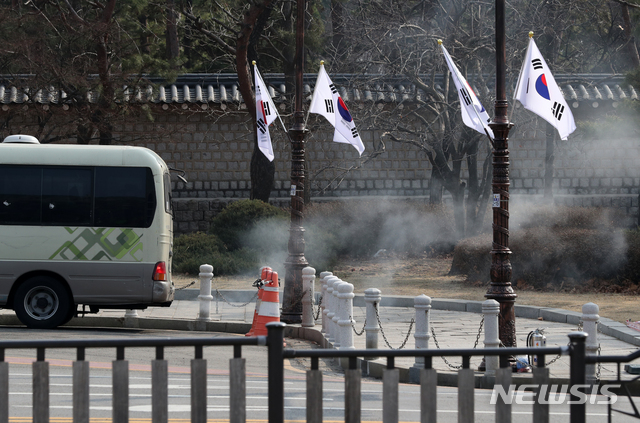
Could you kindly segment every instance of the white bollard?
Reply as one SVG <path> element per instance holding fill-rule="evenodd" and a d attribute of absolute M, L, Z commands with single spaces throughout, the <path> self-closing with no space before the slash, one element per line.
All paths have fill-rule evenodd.
<path fill-rule="evenodd" d="M 414 336 L 416 349 L 429 349 L 429 341 L 431 337 L 430 330 L 430 320 L 431 298 L 423 294 L 414 298 L 415 318 L 415 329 Z M 415 361 L 413 367 L 418 368 L 424 368 L 425 361 L 424 357 L 415 357 Z"/>
<path fill-rule="evenodd" d="M 378 341 L 380 328 L 376 314 L 376 306 L 381 302 L 381 290 L 374 288 L 370 288 L 364 291 L 364 299 L 366 306 L 365 330 L 366 338 L 366 349 L 378 349 Z M 375 360 L 377 357 L 365 357 L 365 360 Z"/>
<path fill-rule="evenodd" d="M 211 294 L 211 280 L 213 277 L 213 266 L 206 264 L 200 266 L 200 271 L 199 275 L 200 281 L 200 294 L 198 298 L 200 302 L 199 313 L 196 321 L 205 322 L 211 320 L 210 313 L 211 302 L 213 298 Z"/>
<path fill-rule="evenodd" d="M 597 330 L 597 324 L 599 320 L 599 306 L 593 303 L 587 303 L 582 306 L 582 313 L 583 331 L 587 333 L 586 346 L 586 355 L 597 355 L 599 346 Z M 588 384 L 592 384 L 597 381 L 596 368 L 596 364 L 588 364 L 585 369 L 586 375 L 586 381 Z"/>
<path fill-rule="evenodd" d="M 311 267 L 306 267 L 302 269 L 302 284 L 303 288 L 302 305 L 301 327 L 314 327 L 315 325 L 314 319 L 313 300 L 314 291 L 315 269 Z"/>
<path fill-rule="evenodd" d="M 124 326 L 130 328 L 135 328 L 139 327 L 139 323 L 138 318 L 139 317 L 138 313 L 136 309 L 128 309 L 125 311 L 124 320 Z"/>
<path fill-rule="evenodd" d="M 321 333 L 326 334 L 327 328 L 326 306 L 327 296 L 327 281 L 328 277 L 333 275 L 332 272 L 325 271 L 320 273 L 321 283 L 321 306 L 320 304 L 321 310 L 321 322 L 322 326 Z"/>
<path fill-rule="evenodd" d="M 339 279 L 336 281 L 334 281 L 333 288 L 333 310 L 334 314 L 332 318 L 332 332 L 334 335 L 334 340 L 333 345 L 336 349 L 340 348 L 341 341 L 340 336 L 341 335 L 339 325 L 338 323 L 340 319 L 341 315 L 341 311 L 342 305 L 339 296 L 338 298 L 340 285 L 344 284 L 345 282 Z"/>
<path fill-rule="evenodd" d="M 353 294 L 354 287 L 352 284 L 344 282 L 340 284 L 338 290 L 339 290 L 338 297 L 341 303 L 339 307 L 340 313 L 340 318 L 338 321 L 340 336 L 339 334 L 340 344 L 339 349 L 354 349 L 354 345 L 352 323 L 354 322 L 353 317 L 353 299 L 355 295 Z"/>
<path fill-rule="evenodd" d="M 500 346 L 499 331 L 498 316 L 500 312 L 500 305 L 496 300 L 490 299 L 483 302 L 482 307 L 482 312 L 484 316 L 484 333 L 485 331 L 484 344 L 484 348 L 497 348 Z M 499 356 L 485 356 L 485 375 L 494 376 L 496 371 L 499 367 Z"/>
<path fill-rule="evenodd" d="M 139 317 L 138 313 L 136 309 L 127 309 L 125 312 L 125 318 L 135 318 Z"/>
<path fill-rule="evenodd" d="M 327 291 L 325 300 L 326 304 L 326 310 L 325 308 L 327 322 L 326 323 L 326 333 L 327 341 L 333 344 L 335 341 L 335 331 L 333 325 L 333 318 L 335 314 L 335 309 L 333 291 L 334 290 L 333 285 L 340 279 L 334 276 L 329 276 L 327 279 Z"/>

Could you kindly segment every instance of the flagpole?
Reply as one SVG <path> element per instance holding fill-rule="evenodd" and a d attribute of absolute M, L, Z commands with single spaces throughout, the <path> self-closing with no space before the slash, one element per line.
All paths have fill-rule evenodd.
<path fill-rule="evenodd" d="M 494 199 L 493 204 L 493 247 L 491 251 L 492 261 L 490 273 L 491 283 L 485 297 L 496 300 L 500 304 L 499 325 L 499 338 L 504 347 L 516 347 L 515 302 L 517 296 L 511 284 L 512 270 L 510 259 L 511 251 L 509 247 L 509 161 L 508 138 L 509 131 L 512 126 L 508 118 L 508 102 L 506 96 L 506 46 L 505 23 L 505 0 L 495 0 L 496 73 L 496 89 L 495 112 L 493 120 L 489 125 L 494 133 L 492 190 Z M 511 365 L 515 366 L 515 357 L 510 357 Z"/>
<path fill-rule="evenodd" d="M 295 89 L 295 106 L 293 127 L 289 131 L 292 146 L 291 155 L 291 186 L 290 190 L 291 202 L 291 219 L 288 248 L 289 254 L 285 264 L 285 282 L 283 294 L 281 321 L 294 324 L 301 323 L 303 290 L 302 283 L 302 268 L 309 266 L 304 254 L 305 245 L 303 224 L 304 212 L 304 193 L 305 187 L 304 174 L 305 152 L 304 148 L 305 126 L 305 117 L 302 109 L 303 97 L 304 41 L 304 28 L 306 0 L 297 0 L 296 50 Z"/>

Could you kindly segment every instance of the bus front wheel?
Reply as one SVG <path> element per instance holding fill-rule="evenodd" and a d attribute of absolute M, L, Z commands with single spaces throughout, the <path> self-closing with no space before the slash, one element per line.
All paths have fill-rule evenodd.
<path fill-rule="evenodd" d="M 19 320 L 29 328 L 46 329 L 54 328 L 64 323 L 68 316 L 71 305 L 71 301 L 68 292 L 63 284 L 57 280 L 47 276 L 37 276 L 26 281 L 20 286 L 16 292 L 14 303 L 14 310 Z"/>

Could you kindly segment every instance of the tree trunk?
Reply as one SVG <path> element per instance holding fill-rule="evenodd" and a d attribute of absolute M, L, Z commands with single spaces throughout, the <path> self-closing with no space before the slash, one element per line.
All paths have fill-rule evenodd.
<path fill-rule="evenodd" d="M 81 144 L 85 145 L 89 144 L 90 141 L 93 128 L 89 125 L 85 125 L 79 124 L 77 127 L 77 144 Z"/>
<path fill-rule="evenodd" d="M 633 34 L 631 20 L 628 5 L 621 3 L 622 15 L 624 23 L 624 27 L 625 39 L 627 46 L 628 52 L 634 69 L 640 67 L 640 58 Z"/>
<path fill-rule="evenodd" d="M 150 54 L 150 40 L 148 32 L 147 34 L 148 26 L 148 16 L 144 15 L 140 15 L 138 18 L 140 25 L 143 30 L 140 36 L 140 51 L 144 54 Z"/>
<path fill-rule="evenodd" d="M 342 0 L 332 0 L 331 5 L 332 40 L 332 45 L 335 50 L 336 58 L 339 59 L 345 53 L 344 42 L 343 40 L 344 36 L 344 20 L 343 16 L 344 10 L 342 3 Z"/>
<path fill-rule="evenodd" d="M 431 176 L 429 184 L 429 204 L 436 205 L 442 204 L 443 189 L 444 187 L 443 182 L 443 178 L 441 174 L 434 165 L 432 169 Z"/>
<path fill-rule="evenodd" d="M 112 125 L 110 124 L 104 124 L 102 128 L 100 129 L 99 138 L 99 144 L 102 145 L 111 145 L 112 143 L 113 138 L 112 129 Z"/>
<path fill-rule="evenodd" d="M 465 214 L 466 212 L 466 223 L 467 233 L 477 231 L 477 222 L 479 207 L 482 207 L 479 203 L 481 192 L 481 188 L 478 176 L 478 152 L 479 142 L 472 142 L 469 146 L 469 150 L 467 151 L 466 158 L 469 176 L 468 181 L 468 193 Z"/>
<path fill-rule="evenodd" d="M 262 4 L 257 6 L 251 6 L 244 16 L 242 29 L 236 41 L 236 66 L 239 88 L 245 104 L 254 122 L 254 148 L 250 165 L 251 179 L 251 185 L 250 198 L 268 202 L 274 182 L 275 167 L 274 163 L 269 161 L 259 149 L 257 139 L 255 95 L 252 89 L 251 73 L 249 69 L 249 55 L 257 55 L 256 48 L 260 33 L 271 9 L 271 1 L 266 1 Z"/>
<path fill-rule="evenodd" d="M 179 57 L 179 44 L 177 28 L 177 14 L 175 10 L 175 4 L 174 0 L 167 0 L 166 25 L 166 56 L 168 61 L 173 62 Z"/>
<path fill-rule="evenodd" d="M 456 231 L 456 240 L 464 239 L 465 235 L 465 206 L 464 202 L 465 192 L 465 184 L 460 182 L 458 189 L 454 189 L 450 190 L 452 196 L 453 202 L 453 206 L 454 220 Z"/>
<path fill-rule="evenodd" d="M 260 200 L 268 203 L 274 182 L 275 166 L 274 162 L 270 162 L 266 157 L 259 149 L 257 139 L 256 130 L 254 124 L 254 150 L 252 156 L 250 165 L 251 185 L 250 198 Z"/>
<path fill-rule="evenodd" d="M 108 47 L 109 41 L 111 21 L 115 7 L 116 0 L 110 0 L 105 6 L 100 23 L 98 27 L 100 31 L 97 40 L 96 52 L 97 57 L 99 77 L 102 88 L 102 92 L 98 101 L 99 107 L 94 114 L 95 122 L 98 128 L 100 134 L 99 143 L 102 145 L 111 145 L 113 137 L 111 119 L 112 119 L 115 96 L 115 90 L 110 70 L 110 64 Z"/>

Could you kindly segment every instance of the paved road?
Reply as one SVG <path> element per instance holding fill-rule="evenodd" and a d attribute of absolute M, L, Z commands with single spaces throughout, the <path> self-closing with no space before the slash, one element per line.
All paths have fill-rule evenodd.
<path fill-rule="evenodd" d="M 186 332 L 130 329 L 95 329 L 67 328 L 50 331 L 29 330 L 22 328 L 0 328 L 1 339 L 100 338 L 162 337 L 171 336 L 200 337 L 202 332 Z M 50 363 L 50 416 L 58 423 L 70 423 L 72 414 L 72 379 L 71 366 L 75 353 L 67 350 L 47 350 L 47 359 Z M 35 351 L 13 350 L 6 352 L 6 361 L 10 363 L 10 415 L 13 423 L 31 420 L 32 386 L 31 363 L 35 357 Z M 169 363 L 169 418 L 174 421 L 190 419 L 190 362 L 194 353 L 192 348 L 166 348 L 165 357 Z M 228 360 L 232 355 L 232 347 L 205 347 L 205 357 L 208 361 L 208 416 L 215 421 L 229 419 L 228 374 Z M 127 349 L 126 357 L 130 364 L 130 419 L 149 419 L 151 415 L 151 384 L 150 361 L 154 356 L 154 351 L 146 348 Z M 115 357 L 115 350 L 87 350 L 87 358 L 91 363 L 90 397 L 92 418 L 110 419 L 112 411 L 111 362 Z M 267 417 L 267 384 L 266 349 L 261 347 L 243 347 L 243 355 L 247 360 L 247 419 L 265 421 Z M 304 421 L 306 417 L 305 371 L 309 368 L 308 360 L 294 359 L 286 362 L 285 381 L 285 419 L 292 421 Z M 342 371 L 332 361 L 324 361 L 321 366 L 324 375 L 323 391 L 324 421 L 344 421 L 344 381 Z M 382 420 L 382 382 L 365 377 L 362 384 L 362 422 L 378 422 Z M 402 422 L 420 422 L 420 397 L 418 385 L 401 384 L 399 414 Z M 438 422 L 457 422 L 457 389 L 442 387 L 438 389 Z M 477 422 L 494 422 L 494 408 L 490 403 L 492 392 L 488 390 L 475 390 L 475 416 Z M 568 422 L 569 408 L 566 403 L 551 406 L 551 421 Z M 603 421 L 607 414 L 605 405 L 588 405 L 588 421 Z M 513 404 L 514 419 L 532 421 L 531 405 Z M 297 340 L 287 340 L 291 348 L 312 348 L 313 344 Z M 618 413 L 614 421 L 638 421 L 631 418 L 622 418 Z M 224 333 L 206 333 L 211 336 L 234 336 Z"/>

